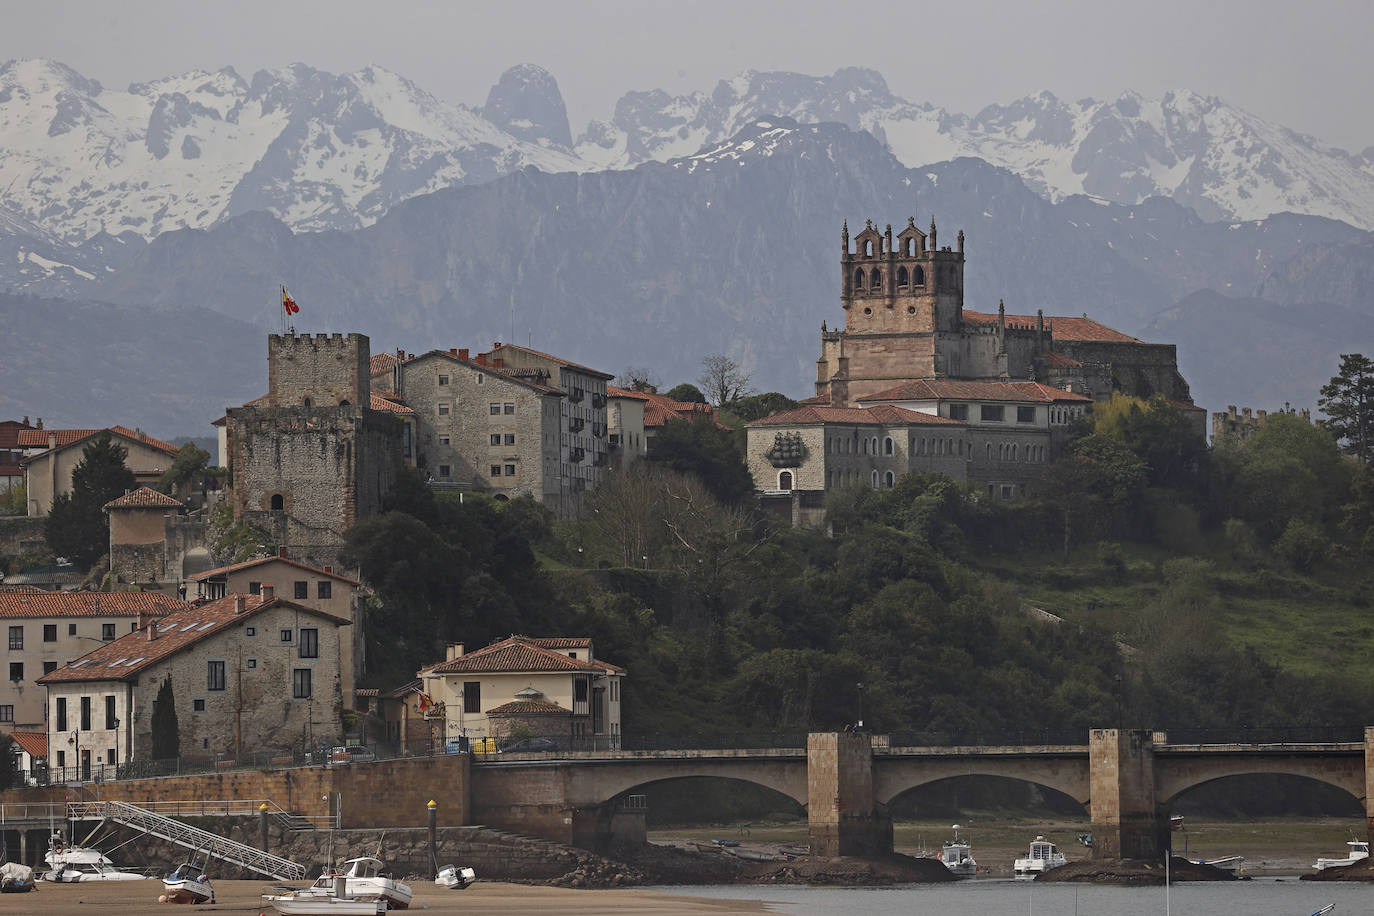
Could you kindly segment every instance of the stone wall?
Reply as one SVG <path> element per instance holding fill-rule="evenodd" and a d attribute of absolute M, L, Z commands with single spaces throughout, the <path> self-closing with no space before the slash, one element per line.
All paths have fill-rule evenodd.
<path fill-rule="evenodd" d="M 269 405 L 274 407 L 301 406 L 307 403 L 314 406 L 334 406 L 344 404 L 366 408 L 370 406 L 370 342 L 367 336 L 357 333 L 335 335 L 268 335 Z"/>
<path fill-rule="evenodd" d="M 1137 342 L 1054 340 L 1054 350 L 1079 362 L 1109 366 L 1114 389 L 1131 396 L 1146 398 L 1159 394 L 1169 399 L 1192 403 L 1189 386 L 1177 369 L 1177 345 Z M 1094 390 L 1090 393 L 1097 400 L 1110 399 L 1112 390 Z"/>

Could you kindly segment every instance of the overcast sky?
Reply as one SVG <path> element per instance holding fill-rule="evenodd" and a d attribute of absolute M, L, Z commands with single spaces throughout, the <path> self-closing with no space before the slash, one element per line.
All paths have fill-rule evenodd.
<path fill-rule="evenodd" d="M 609 118 L 616 99 L 629 89 L 710 90 L 717 81 L 749 68 L 827 74 L 842 66 L 867 66 L 881 72 L 897 95 L 965 113 L 1047 89 L 1064 99 L 1110 98 L 1129 88 L 1153 98 L 1174 87 L 1217 96 L 1265 118 L 1355 152 L 1374 144 L 1369 91 L 1374 85 L 1369 44 L 1374 32 L 1374 0 L 1155 0 L 1128 4 L 1106 0 L 903 2 L 655 0 L 508 0 L 504 3 L 245 0 L 0 0 L 0 58 L 53 57 L 113 89 L 195 68 L 235 67 L 242 75 L 299 61 L 337 74 L 373 63 L 403 74 L 442 99 L 477 106 L 507 66 L 536 62 L 558 78 L 576 136 L 591 118 Z"/>

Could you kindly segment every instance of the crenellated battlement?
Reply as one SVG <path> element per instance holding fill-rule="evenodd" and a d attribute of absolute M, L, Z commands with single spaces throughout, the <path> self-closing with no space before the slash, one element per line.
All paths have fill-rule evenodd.
<path fill-rule="evenodd" d="M 269 385 L 269 404 L 274 407 L 297 406 L 370 406 L 370 340 L 361 333 L 299 334 L 269 334 L 268 343 Z"/>

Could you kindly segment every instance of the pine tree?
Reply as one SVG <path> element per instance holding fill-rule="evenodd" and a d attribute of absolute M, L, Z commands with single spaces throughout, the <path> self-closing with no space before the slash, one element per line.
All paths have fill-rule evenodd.
<path fill-rule="evenodd" d="M 1328 418 L 1326 425 L 1342 445 L 1343 450 L 1352 455 L 1368 466 L 1374 458 L 1374 362 L 1360 354 L 1342 354 L 1339 374 L 1322 387 L 1318 407 Z"/>
<path fill-rule="evenodd" d="M 152 705 L 151 718 L 152 756 L 155 761 L 179 757 L 180 745 L 179 727 L 171 678 L 170 674 L 162 683 Z"/>

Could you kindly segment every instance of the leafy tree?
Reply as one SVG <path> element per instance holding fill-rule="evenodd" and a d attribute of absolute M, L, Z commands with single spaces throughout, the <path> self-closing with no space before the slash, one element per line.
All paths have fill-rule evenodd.
<path fill-rule="evenodd" d="M 54 499 L 45 522 L 45 537 L 50 547 L 57 555 L 66 557 L 79 567 L 88 568 L 107 552 L 109 535 L 108 518 L 103 508 L 106 503 L 123 495 L 138 486 L 135 477 L 124 464 L 126 451 L 113 441 L 108 431 L 103 431 L 83 448 L 83 457 L 72 471 L 72 489 L 70 494 L 60 494 Z"/>
<path fill-rule="evenodd" d="M 159 479 L 157 490 L 167 494 L 174 494 L 183 487 L 193 486 L 204 478 L 208 471 L 210 454 L 191 442 L 186 442 L 179 450 L 173 461 L 172 465 Z"/>
<path fill-rule="evenodd" d="M 746 396 L 737 399 L 730 407 L 730 412 L 743 421 L 749 422 L 797 408 L 797 402 L 778 392 L 769 392 L 761 394 Z"/>
<path fill-rule="evenodd" d="M 697 477 L 720 502 L 736 505 L 753 495 L 754 485 L 731 430 L 719 427 L 710 417 L 694 417 L 690 419 L 668 421 L 655 435 L 647 459 L 679 473 Z"/>
<path fill-rule="evenodd" d="M 20 482 L 4 493 L 0 495 L 0 515 L 27 515 L 27 488 L 26 483 Z"/>
<path fill-rule="evenodd" d="M 1322 389 L 1317 407 L 1328 416 L 1327 427 L 1343 445 L 1344 450 L 1368 466 L 1374 458 L 1374 362 L 1360 354 L 1343 354 L 1341 358 L 1340 370 Z"/>
<path fill-rule="evenodd" d="M 664 395 L 672 400 L 685 403 L 707 404 L 707 399 L 698 388 L 690 383 L 681 383 L 668 390 Z"/>
<path fill-rule="evenodd" d="M 1125 445 L 1144 462 L 1148 485 L 1158 487 L 1171 487 L 1194 492 L 1207 454 L 1205 438 L 1184 412 L 1159 395 L 1146 401 L 1114 394 L 1112 401 L 1094 408 L 1094 432 L 1111 438 Z"/>
<path fill-rule="evenodd" d="M 180 737 L 172 681 L 170 675 L 164 679 L 152 704 L 151 721 L 152 759 L 157 760 L 172 759 L 180 756 Z"/>
<path fill-rule="evenodd" d="M 629 390 L 655 392 L 662 386 L 661 378 L 657 372 L 646 367 L 629 366 L 614 381 L 615 386 Z"/>
<path fill-rule="evenodd" d="M 704 373 L 698 378 L 698 383 L 709 401 L 719 407 L 729 407 L 741 398 L 752 394 L 752 390 L 749 386 L 751 375 L 737 362 L 725 354 L 710 354 L 703 359 Z"/>

